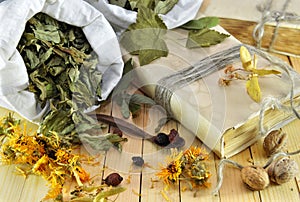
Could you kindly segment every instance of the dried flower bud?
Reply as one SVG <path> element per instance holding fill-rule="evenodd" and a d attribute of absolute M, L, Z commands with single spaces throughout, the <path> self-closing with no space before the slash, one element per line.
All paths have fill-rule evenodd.
<path fill-rule="evenodd" d="M 120 137 L 124 136 L 123 135 L 123 133 L 119 128 L 116 128 L 113 130 L 113 134 L 116 134 Z"/>
<path fill-rule="evenodd" d="M 229 85 L 231 81 L 232 80 L 228 80 L 224 78 L 220 78 L 218 82 L 219 86 L 229 86 Z"/>
<path fill-rule="evenodd" d="M 181 137 L 180 136 L 177 130 L 174 129 L 170 130 L 169 135 L 168 134 L 170 143 L 168 146 L 170 148 L 180 148 L 184 146 L 185 144 L 185 140 Z"/>
<path fill-rule="evenodd" d="M 169 136 L 164 133 L 159 133 L 155 136 L 154 141 L 155 143 L 160 146 L 166 146 L 170 144 Z"/>
<path fill-rule="evenodd" d="M 109 186 L 117 186 L 122 182 L 123 178 L 124 177 L 122 177 L 117 173 L 111 173 L 111 174 L 107 176 L 104 180 L 105 184 L 107 184 Z"/>
<path fill-rule="evenodd" d="M 247 186 L 249 189 L 254 190 L 262 190 L 268 186 L 270 182 L 268 174 L 264 168 L 256 166 L 248 166 L 241 169 L 241 176 L 243 181 Z"/>
<path fill-rule="evenodd" d="M 137 156 L 133 156 L 132 158 L 133 164 L 140 167 L 144 165 L 144 159 L 141 157 Z"/>
<path fill-rule="evenodd" d="M 235 69 L 233 65 L 231 64 L 227 66 L 226 66 L 224 70 L 224 73 L 227 74 L 232 73 Z"/>
<path fill-rule="evenodd" d="M 273 162 L 268 168 L 268 173 L 270 177 L 270 180 L 278 184 L 282 184 L 289 181 L 295 177 L 299 170 L 296 161 L 288 157 L 282 157 Z"/>
<path fill-rule="evenodd" d="M 179 134 L 177 130 L 173 129 L 171 131 L 170 129 L 169 136 L 169 141 L 171 142 L 178 137 L 179 137 Z"/>
<path fill-rule="evenodd" d="M 280 129 L 281 130 L 275 130 L 270 132 L 265 138 L 263 143 L 263 147 L 268 157 L 275 153 L 286 150 L 287 140 L 287 134 L 285 133 Z"/>

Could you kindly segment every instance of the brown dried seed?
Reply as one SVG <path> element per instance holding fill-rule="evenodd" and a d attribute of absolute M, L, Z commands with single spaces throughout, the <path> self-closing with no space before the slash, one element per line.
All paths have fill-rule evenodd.
<path fill-rule="evenodd" d="M 270 132 L 265 138 L 263 143 L 263 147 L 268 157 L 275 153 L 286 150 L 287 140 L 287 134 L 285 133 L 280 129 L 279 130 L 275 130 Z"/>
<path fill-rule="evenodd" d="M 284 157 L 280 158 L 275 161 L 267 168 L 270 179 L 272 181 L 278 184 L 282 184 L 287 182 L 294 178 L 298 172 L 299 170 L 298 166 L 295 160 L 292 159 L 288 157 Z"/>
<path fill-rule="evenodd" d="M 123 178 L 117 173 L 112 173 L 108 175 L 104 180 L 105 184 L 107 184 L 109 186 L 117 186 L 122 182 Z"/>
<path fill-rule="evenodd" d="M 268 186 L 270 182 L 268 174 L 265 169 L 261 168 L 263 167 L 253 166 L 248 166 L 241 169 L 241 176 L 243 181 L 247 186 L 249 189 L 254 190 L 262 190 Z"/>

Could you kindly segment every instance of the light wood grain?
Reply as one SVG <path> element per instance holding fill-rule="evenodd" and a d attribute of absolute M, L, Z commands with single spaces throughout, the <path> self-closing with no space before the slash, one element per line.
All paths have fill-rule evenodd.
<path fill-rule="evenodd" d="M 251 45 L 256 45 L 256 43 L 252 36 L 253 31 L 257 23 L 255 22 L 238 20 L 234 19 L 222 18 L 220 20 L 220 25 L 236 38 L 243 43 Z M 273 45 L 274 50 L 280 51 L 300 56 L 300 41 L 298 40 L 300 36 L 300 29 L 281 27 L 279 27 L 277 36 L 274 44 Z M 264 28 L 264 35 L 261 42 L 261 47 L 268 49 L 270 46 L 275 28 L 275 26 L 265 25 Z"/>

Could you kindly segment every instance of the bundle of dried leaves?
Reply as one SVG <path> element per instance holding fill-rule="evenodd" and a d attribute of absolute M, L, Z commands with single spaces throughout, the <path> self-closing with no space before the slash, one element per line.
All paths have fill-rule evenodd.
<path fill-rule="evenodd" d="M 80 143 L 80 140 L 89 143 L 88 135 L 95 134 L 100 134 L 101 127 L 94 119 L 82 112 L 88 108 L 97 105 L 101 96 L 101 89 L 102 73 L 97 70 L 96 66 L 98 62 L 97 56 L 93 51 L 84 34 L 81 28 L 77 27 L 58 21 L 43 13 L 38 13 L 29 20 L 17 48 L 22 56 L 26 66 L 29 77 L 29 85 L 28 90 L 36 94 L 36 98 L 40 101 L 42 108 L 50 102 L 50 111 L 44 116 L 39 129 L 40 133 L 46 136 L 51 136 L 54 132 L 63 137 L 63 144 L 70 146 L 75 143 Z M 109 149 L 112 144 L 109 144 L 113 138 L 113 144 L 117 144 L 125 140 L 114 134 L 110 134 L 105 138 L 99 139 L 98 143 L 104 145 L 100 149 L 105 150 Z M 81 138 L 80 134 L 84 134 Z"/>

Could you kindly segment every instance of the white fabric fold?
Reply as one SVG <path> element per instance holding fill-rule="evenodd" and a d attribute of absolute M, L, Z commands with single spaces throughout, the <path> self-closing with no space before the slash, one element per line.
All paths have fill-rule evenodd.
<path fill-rule="evenodd" d="M 101 100 L 106 99 L 120 79 L 122 74 L 123 64 L 121 53 L 116 34 L 102 13 L 86 2 L 82 0 L 10 0 L 1 2 L 0 7 L 0 106 L 4 107 L 17 112 L 26 119 L 33 121 L 38 121 L 46 109 L 41 109 L 33 95 L 25 89 L 28 85 L 28 76 L 24 62 L 16 48 L 23 33 L 25 28 L 26 22 L 37 13 L 42 12 L 60 21 L 76 26 L 81 27 L 93 49 L 98 56 L 99 62 L 97 69 L 103 73 L 102 94 Z"/>
<path fill-rule="evenodd" d="M 137 12 L 133 11 L 127 10 L 121 7 L 115 5 L 109 4 L 107 0 L 85 0 L 88 2 L 100 11 L 104 15 L 114 28 L 118 32 L 125 30 L 128 26 L 136 21 Z M 179 0 L 177 4 L 165 15 L 160 15 L 166 25 L 168 29 L 172 29 L 181 25 L 195 18 L 201 5 L 204 0 Z"/>

